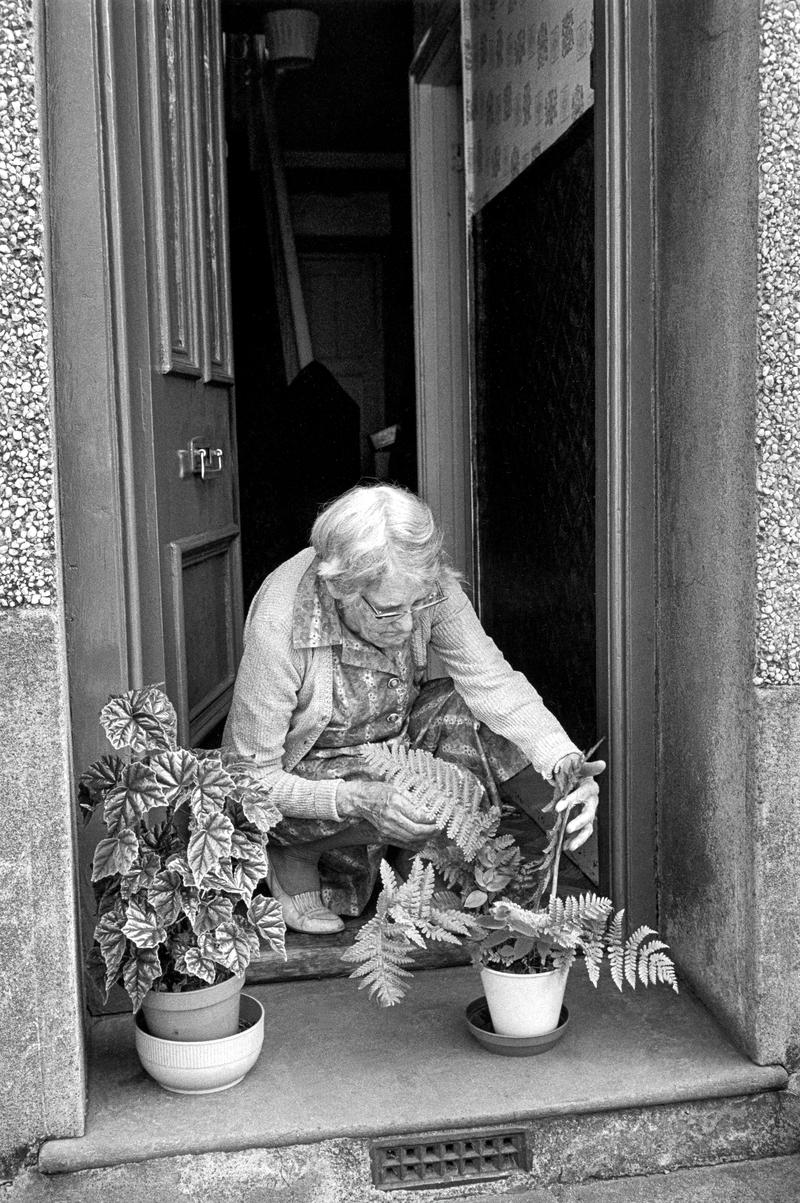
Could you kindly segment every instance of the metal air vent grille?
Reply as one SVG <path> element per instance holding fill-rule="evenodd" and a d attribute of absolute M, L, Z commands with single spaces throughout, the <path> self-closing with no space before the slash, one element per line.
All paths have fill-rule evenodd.
<path fill-rule="evenodd" d="M 382 1189 L 408 1189 L 432 1187 L 455 1182 L 472 1182 L 496 1179 L 527 1168 L 527 1149 L 524 1132 L 520 1129 L 511 1131 L 438 1133 L 374 1141 L 371 1150 L 373 1184 Z"/>

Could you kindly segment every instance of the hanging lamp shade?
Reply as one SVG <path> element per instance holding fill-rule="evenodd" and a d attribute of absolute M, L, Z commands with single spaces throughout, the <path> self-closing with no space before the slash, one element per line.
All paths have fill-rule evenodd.
<path fill-rule="evenodd" d="M 266 15 L 264 31 L 266 48 L 269 60 L 278 69 L 294 68 L 310 66 L 314 60 L 319 29 L 319 16 L 310 10 L 295 8 L 288 8 L 269 11 Z"/>

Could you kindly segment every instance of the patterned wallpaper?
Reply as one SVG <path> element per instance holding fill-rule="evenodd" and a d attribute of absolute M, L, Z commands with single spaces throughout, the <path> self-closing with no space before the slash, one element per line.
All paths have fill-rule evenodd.
<path fill-rule="evenodd" d="M 475 213 L 569 128 L 594 102 L 590 83 L 590 53 L 592 45 L 592 0 L 462 0 L 467 196 L 469 210 Z"/>

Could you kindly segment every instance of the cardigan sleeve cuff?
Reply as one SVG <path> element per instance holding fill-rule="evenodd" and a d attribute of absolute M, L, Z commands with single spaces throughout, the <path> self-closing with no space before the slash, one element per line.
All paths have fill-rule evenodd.
<path fill-rule="evenodd" d="M 535 753 L 531 758 L 535 767 L 550 785 L 555 784 L 555 772 L 560 760 L 569 755 L 581 755 L 580 749 L 563 734 L 553 734 L 545 737 L 537 742 Z"/>
<path fill-rule="evenodd" d="M 336 804 L 336 796 L 340 780 L 339 778 L 317 781 L 313 800 L 315 817 L 321 819 L 329 819 L 337 822 L 341 821 Z"/>

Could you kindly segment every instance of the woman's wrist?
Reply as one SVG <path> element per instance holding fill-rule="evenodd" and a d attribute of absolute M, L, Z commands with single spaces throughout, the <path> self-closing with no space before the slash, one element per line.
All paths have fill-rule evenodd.
<path fill-rule="evenodd" d="M 359 792 L 356 788 L 360 783 L 340 780 L 337 787 L 335 799 L 336 810 L 341 820 L 362 816 L 359 807 Z"/>

